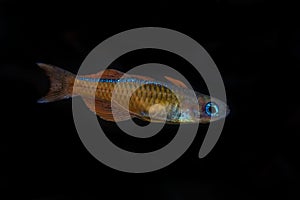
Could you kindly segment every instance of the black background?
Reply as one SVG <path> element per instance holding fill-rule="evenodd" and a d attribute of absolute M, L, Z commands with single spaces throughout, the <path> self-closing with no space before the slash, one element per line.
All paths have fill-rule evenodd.
<path fill-rule="evenodd" d="M 0 0 L 0 52 L 1 122 L 0 156 L 1 162 L 0 199 L 20 198 L 25 199 L 105 199 L 110 198 L 151 199 L 254 199 L 279 197 L 286 199 L 297 199 L 299 183 L 298 152 L 299 118 L 299 93 L 298 71 L 300 60 L 300 32 L 296 5 L 281 2 L 250 0 L 243 1 L 233 0 L 222 0 L 200 1 L 200 3 L 164 1 L 104 2 L 72 1 L 28 1 Z M 89 154 L 80 140 L 76 131 L 72 116 L 71 99 L 49 104 L 37 104 L 36 100 L 46 94 L 49 86 L 48 79 L 35 63 L 40 62 L 53 64 L 75 73 L 88 53 L 103 40 L 122 31 L 143 26 L 153 26 L 169 28 L 179 31 L 193 38 L 205 48 L 218 66 L 224 80 L 231 112 L 227 118 L 223 132 L 216 146 L 208 156 L 200 160 L 197 156 L 204 136 L 202 130 L 206 130 L 207 125 L 201 125 L 199 133 L 192 145 L 182 157 L 168 167 L 151 173 L 141 174 L 132 174 L 116 171 L 102 164 Z M 183 73 L 197 90 L 202 91 L 200 75 L 195 74 L 191 66 L 174 55 L 148 50 L 133 53 L 128 56 L 113 63 L 111 67 L 126 71 L 132 66 L 151 61 L 165 63 Z M 113 124 L 100 120 L 101 124 L 111 129 L 106 134 L 113 135 L 115 142 L 129 148 L 142 148 L 145 143 L 124 138 Z M 150 141 L 147 145 L 159 146 L 166 142 L 162 135 L 161 140 Z M 177 127 L 166 127 L 162 134 L 174 131 Z"/>

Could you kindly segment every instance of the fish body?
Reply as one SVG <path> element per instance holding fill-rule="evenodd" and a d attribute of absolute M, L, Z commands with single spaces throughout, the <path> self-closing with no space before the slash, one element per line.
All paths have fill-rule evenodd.
<path fill-rule="evenodd" d="M 97 114 L 101 118 L 108 121 L 123 121 L 135 117 L 147 121 L 155 122 L 178 123 L 206 123 L 217 120 L 224 117 L 228 114 L 229 110 L 226 104 L 219 100 L 197 92 L 187 88 L 184 83 L 170 77 L 165 77 L 168 81 L 160 81 L 144 76 L 127 74 L 113 69 L 108 69 L 95 74 L 78 76 L 54 66 L 45 64 L 38 64 L 41 68 L 45 70 L 50 79 L 51 86 L 48 94 L 37 102 L 41 103 L 45 103 L 75 96 L 81 96 L 89 109 Z"/>

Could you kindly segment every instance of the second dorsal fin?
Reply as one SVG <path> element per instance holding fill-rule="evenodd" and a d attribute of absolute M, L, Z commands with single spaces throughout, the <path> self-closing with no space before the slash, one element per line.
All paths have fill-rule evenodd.
<path fill-rule="evenodd" d="M 101 71 L 97 73 L 88 75 L 84 75 L 83 77 L 88 78 L 93 78 L 110 79 L 117 79 L 121 78 L 124 74 L 123 72 L 113 69 L 108 69 Z"/>
<path fill-rule="evenodd" d="M 134 78 L 144 80 L 153 80 L 155 79 L 146 76 L 138 75 L 126 74 L 120 71 L 113 69 L 106 69 L 106 70 L 98 72 L 98 73 L 88 75 L 84 75 L 83 77 L 88 78 L 93 78 L 110 79 L 120 79 L 121 77 L 124 78 Z"/>

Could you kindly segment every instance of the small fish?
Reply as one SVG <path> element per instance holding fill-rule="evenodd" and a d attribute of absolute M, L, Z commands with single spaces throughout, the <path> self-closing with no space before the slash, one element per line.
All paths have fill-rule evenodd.
<path fill-rule="evenodd" d="M 174 124 L 183 123 L 208 123 L 226 117 L 229 112 L 228 106 L 224 102 L 206 95 L 196 92 L 190 89 L 182 82 L 171 77 L 165 76 L 167 82 L 159 81 L 149 77 L 137 75 L 128 74 L 112 69 L 108 69 L 94 74 L 77 76 L 65 70 L 48 64 L 38 63 L 38 66 L 45 71 L 50 80 L 50 88 L 48 94 L 37 102 L 40 103 L 46 103 L 73 97 L 76 96 L 81 96 L 89 109 L 104 120 L 117 122 L 126 120 L 135 117 L 145 121 Z M 95 102 L 93 103 L 93 96 Z"/>

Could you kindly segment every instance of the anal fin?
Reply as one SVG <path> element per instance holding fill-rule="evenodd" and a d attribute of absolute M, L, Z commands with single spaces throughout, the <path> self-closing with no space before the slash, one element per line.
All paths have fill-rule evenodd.
<path fill-rule="evenodd" d="M 131 117 L 127 110 L 122 107 L 117 105 L 117 104 L 113 106 L 115 115 L 113 115 L 112 110 L 111 103 L 110 101 L 100 100 L 95 99 L 95 104 L 92 103 L 92 99 L 87 98 L 83 98 L 84 101 L 87 106 L 91 111 L 95 113 L 101 118 L 107 121 L 111 121 L 115 122 L 124 121 L 130 119 Z"/>

